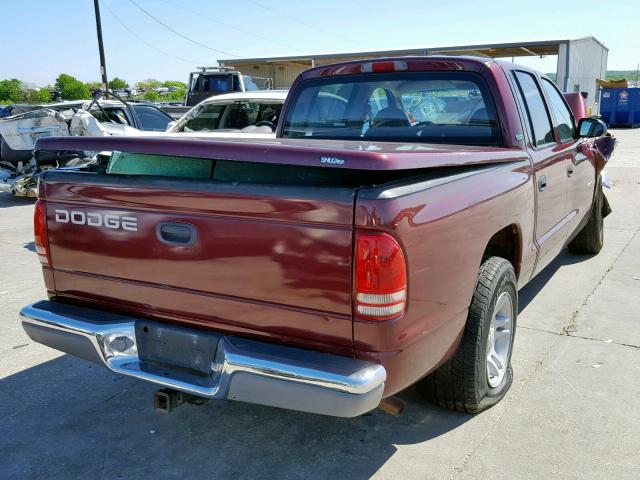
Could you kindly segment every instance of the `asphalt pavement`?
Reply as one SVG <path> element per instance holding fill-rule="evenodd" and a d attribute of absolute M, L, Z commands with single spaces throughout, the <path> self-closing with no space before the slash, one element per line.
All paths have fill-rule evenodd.
<path fill-rule="evenodd" d="M 477 416 L 454 413 L 429 405 L 410 389 L 401 395 L 408 405 L 398 418 L 378 410 L 354 419 L 339 419 L 228 401 L 210 402 L 203 406 L 183 405 L 167 416 L 152 409 L 153 386 L 113 375 L 100 367 L 33 343 L 23 332 L 17 314 L 23 305 L 46 297 L 32 236 L 33 202 L 0 193 L 0 479 L 142 479 L 146 478 L 215 479 L 347 479 L 543 478 L 640 479 L 640 208 L 640 129 L 613 131 L 621 142 L 607 170 L 615 186 L 606 192 L 614 212 L 605 221 L 605 247 L 597 256 L 576 256 L 565 252 L 520 292 L 520 311 L 513 358 L 515 381 L 502 403 Z"/>

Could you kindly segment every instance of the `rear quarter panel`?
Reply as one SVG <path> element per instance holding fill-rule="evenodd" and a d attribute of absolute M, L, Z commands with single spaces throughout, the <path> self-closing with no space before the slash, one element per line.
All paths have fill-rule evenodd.
<path fill-rule="evenodd" d="M 366 192 L 361 192 L 356 201 L 355 228 L 381 230 L 394 236 L 404 248 L 408 271 L 408 304 L 406 314 L 398 319 L 384 322 L 354 321 L 354 345 L 357 356 L 381 362 L 389 372 L 385 394 L 392 394 L 413 383 L 434 369 L 456 350 L 466 319 L 483 253 L 492 236 L 505 227 L 514 226 L 519 239 L 516 267 L 520 286 L 530 278 L 535 262 L 535 247 L 533 243 L 534 193 L 529 159 L 523 153 L 523 160 L 510 164 L 480 169 L 481 173 L 408 194 L 395 196 L 393 192 L 381 192 L 378 198 L 367 198 Z"/>

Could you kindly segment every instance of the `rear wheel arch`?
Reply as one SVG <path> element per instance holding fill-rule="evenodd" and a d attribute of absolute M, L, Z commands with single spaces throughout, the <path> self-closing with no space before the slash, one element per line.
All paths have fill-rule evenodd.
<path fill-rule="evenodd" d="M 515 224 L 510 224 L 496 232 L 488 241 L 481 258 L 480 265 L 491 257 L 500 257 L 505 259 L 511 263 L 515 272 L 517 280 L 519 278 L 522 250 L 522 236 L 519 227 Z"/>
<path fill-rule="evenodd" d="M 419 382 L 418 387 L 429 400 L 443 407 L 461 412 L 478 413 L 500 401 L 511 386 L 513 379 L 511 363 L 518 308 L 517 282 L 513 267 L 509 261 L 503 258 L 494 256 L 489 258 L 480 266 L 472 300 L 460 342 L 455 353 L 443 364 Z"/>

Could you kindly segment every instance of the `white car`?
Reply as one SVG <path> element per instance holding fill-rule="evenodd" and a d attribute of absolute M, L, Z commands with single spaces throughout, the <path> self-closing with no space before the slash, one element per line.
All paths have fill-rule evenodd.
<path fill-rule="evenodd" d="M 253 91 L 241 92 L 220 95 L 208 98 L 198 104 L 166 130 L 170 134 L 177 134 L 181 136 L 244 138 L 274 138 L 278 118 L 284 102 L 287 96 L 287 90 L 257 90 Z"/>

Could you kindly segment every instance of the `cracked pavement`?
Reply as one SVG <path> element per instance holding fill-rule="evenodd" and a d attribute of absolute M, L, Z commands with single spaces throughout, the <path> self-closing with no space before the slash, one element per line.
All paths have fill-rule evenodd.
<path fill-rule="evenodd" d="M 125 478 L 292 478 L 469 479 L 570 478 L 640 479 L 640 324 L 640 130 L 615 130 L 621 144 L 607 169 L 615 187 L 606 193 L 615 212 L 605 220 L 605 247 L 597 257 L 563 254 L 520 292 L 520 308 L 513 360 L 515 379 L 511 390 L 500 404 L 477 416 L 452 413 L 427 404 L 411 389 L 400 395 L 408 404 L 399 418 L 377 411 L 355 419 L 338 419 L 232 402 L 211 402 L 204 406 L 184 405 L 168 416 L 152 411 L 152 386 L 112 375 L 100 367 L 33 343 L 23 332 L 16 317 L 21 306 L 44 297 L 39 264 L 32 249 L 32 202 L 0 194 L 0 393 L 2 412 L 0 427 L 0 477 L 16 479 Z"/>

